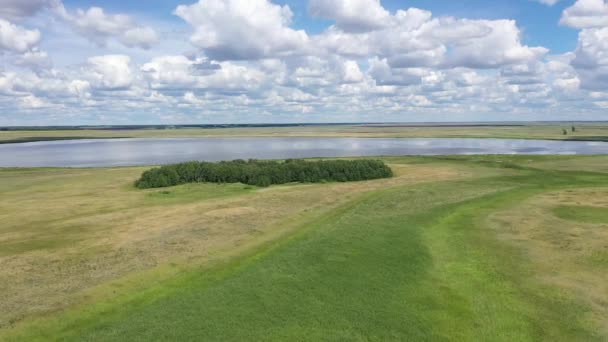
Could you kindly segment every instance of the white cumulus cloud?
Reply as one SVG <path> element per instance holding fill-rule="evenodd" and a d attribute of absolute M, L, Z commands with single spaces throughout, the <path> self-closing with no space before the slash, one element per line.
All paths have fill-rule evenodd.
<path fill-rule="evenodd" d="M 134 77 L 130 65 L 131 60 L 129 56 L 123 55 L 104 55 L 89 58 L 86 72 L 92 83 L 96 88 L 105 89 L 122 89 L 130 87 L 134 79 Z"/>
<path fill-rule="evenodd" d="M 37 45 L 41 37 L 40 31 L 36 30 L 30 30 L 23 28 L 3 19 L 0 19 L 0 49 L 9 50 L 21 53 L 25 52 Z"/>
<path fill-rule="evenodd" d="M 569 26 L 580 29 L 577 47 L 571 60 L 571 64 L 578 74 L 581 87 L 594 90 L 608 88 L 608 3 L 603 0 L 577 0 L 572 6 L 564 10 L 560 23 Z"/>
<path fill-rule="evenodd" d="M 604 89 L 608 88 L 608 27 L 597 29 L 584 30 L 580 32 L 578 46 L 575 52 L 575 56 L 571 63 L 580 75 L 583 87 L 591 89 Z"/>
<path fill-rule="evenodd" d="M 203 50 L 208 57 L 217 60 L 250 60 L 270 57 L 285 56 L 297 53 L 304 49 L 308 41 L 308 36 L 304 30 L 295 30 L 289 27 L 293 14 L 288 5 L 280 6 L 266 0 L 203 0 L 191 5 L 179 5 L 174 13 L 192 26 L 194 32 L 190 38 L 192 43 Z"/>
<path fill-rule="evenodd" d="M 564 10 L 560 22 L 560 24 L 580 29 L 602 27 L 608 26 L 608 3 L 604 0 L 577 0 L 572 6 Z"/>
<path fill-rule="evenodd" d="M 323 0 L 309 0 L 309 11 L 313 16 L 335 20 L 336 26 L 345 31 L 350 32 L 360 32 L 373 30 L 390 25 L 390 13 L 382 7 L 380 0 L 335 0 L 331 1 Z"/>
<path fill-rule="evenodd" d="M 132 19 L 129 15 L 123 14 L 107 14 L 102 7 L 91 7 L 86 10 L 79 9 L 72 13 L 62 5 L 55 8 L 55 12 L 64 20 L 73 26 L 77 31 L 97 44 L 102 46 L 106 44 L 107 40 L 111 38 L 115 38 L 128 47 L 138 47 L 143 49 L 147 49 L 159 42 L 159 37 L 155 30 L 150 27 L 140 25 Z"/>

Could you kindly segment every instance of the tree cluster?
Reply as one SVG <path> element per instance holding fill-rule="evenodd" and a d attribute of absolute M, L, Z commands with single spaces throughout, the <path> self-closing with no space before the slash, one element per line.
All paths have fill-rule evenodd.
<path fill-rule="evenodd" d="M 140 189 L 165 187 L 189 183 L 207 182 L 214 183 L 240 183 L 264 187 L 274 184 L 282 184 L 296 182 L 308 183 L 357 181 L 392 177 L 392 171 L 384 162 L 376 160 L 334 160 L 312 161 L 291 159 L 281 162 L 277 161 L 243 160 L 226 161 L 217 163 L 205 162 L 188 162 L 164 166 L 145 171 L 135 185 Z"/>

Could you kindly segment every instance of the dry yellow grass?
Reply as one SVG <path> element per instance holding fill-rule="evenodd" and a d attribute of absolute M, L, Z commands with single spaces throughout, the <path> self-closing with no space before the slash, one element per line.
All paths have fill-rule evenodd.
<path fill-rule="evenodd" d="M 606 268 L 608 257 L 608 221 L 601 223 L 588 223 L 577 220 L 560 219 L 553 211 L 561 206 L 571 206 L 604 208 L 608 213 L 608 189 L 580 189 L 545 193 L 531 198 L 517 206 L 491 215 L 487 226 L 492 227 L 502 239 L 523 250 L 536 268 L 534 272 L 539 281 L 551 287 L 566 291 L 579 302 L 593 309 L 585 318 L 591 327 L 603 327 L 602 334 L 608 334 L 608 272 Z"/>
<path fill-rule="evenodd" d="M 608 156 L 560 156 L 562 157 L 547 160 L 545 161 L 533 161 L 529 163 L 530 166 L 541 169 L 550 170 L 575 171 L 604 172 L 608 173 Z M 574 159 L 576 160 L 569 160 Z"/>

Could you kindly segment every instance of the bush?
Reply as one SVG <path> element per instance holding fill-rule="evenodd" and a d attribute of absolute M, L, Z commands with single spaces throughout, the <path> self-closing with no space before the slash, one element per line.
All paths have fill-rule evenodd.
<path fill-rule="evenodd" d="M 315 183 L 336 181 L 341 182 L 366 180 L 393 177 L 392 171 L 384 162 L 376 160 L 336 160 L 310 161 L 290 159 L 284 162 L 251 160 L 247 161 L 239 160 L 215 163 L 205 162 L 189 162 L 164 166 L 145 171 L 135 185 L 140 189 L 165 187 L 188 183 L 206 182 L 219 183 L 239 183 L 265 187 L 274 184 L 282 184 L 294 182 Z"/>

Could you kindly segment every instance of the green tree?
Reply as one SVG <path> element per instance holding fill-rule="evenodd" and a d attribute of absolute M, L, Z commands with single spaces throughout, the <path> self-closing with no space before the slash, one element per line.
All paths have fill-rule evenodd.
<path fill-rule="evenodd" d="M 274 161 L 242 160 L 228 161 L 216 163 L 202 162 L 189 162 L 164 166 L 145 171 L 135 183 L 136 187 L 144 189 L 172 186 L 180 184 L 198 182 L 231 183 L 241 183 L 259 186 L 268 186 L 274 184 L 282 184 L 294 182 L 314 183 L 332 181 L 344 182 L 391 177 L 393 175 L 392 171 L 384 162 L 375 160 L 340 160 L 308 161 L 292 159 L 283 162 Z"/>

